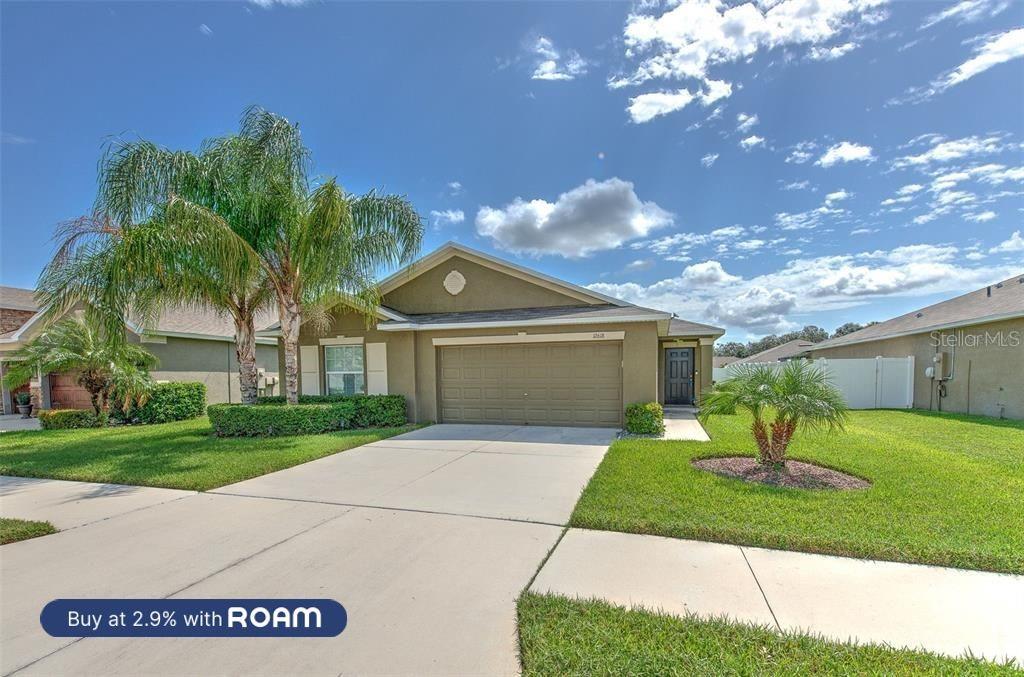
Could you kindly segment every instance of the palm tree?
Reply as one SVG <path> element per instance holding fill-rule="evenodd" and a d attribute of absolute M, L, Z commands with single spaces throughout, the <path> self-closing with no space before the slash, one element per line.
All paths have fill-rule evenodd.
<path fill-rule="evenodd" d="M 702 420 L 712 416 L 734 414 L 738 408 L 748 411 L 753 419 L 751 427 L 758 449 L 760 462 L 764 464 L 783 464 L 788 446 L 797 429 L 842 429 L 847 417 L 847 406 L 841 393 L 830 382 L 824 370 L 805 360 L 791 360 L 780 367 L 763 364 L 743 365 L 734 370 L 730 379 L 719 384 L 703 398 L 699 415 Z"/>
<path fill-rule="evenodd" d="M 242 403 L 254 403 L 258 396 L 255 333 L 255 317 L 272 304 L 273 292 L 259 268 L 228 264 L 215 258 L 225 251 L 205 233 L 193 233 L 184 237 L 164 224 L 159 210 L 154 210 L 146 222 L 121 226 L 108 216 L 99 213 L 63 223 L 59 226 L 55 238 L 58 243 L 56 254 L 44 270 L 37 286 L 37 294 L 47 322 L 57 321 L 73 308 L 82 307 L 90 318 L 102 324 L 113 342 L 124 336 L 124 318 L 134 319 L 144 328 L 152 327 L 166 307 L 211 308 L 229 313 L 233 319 Z"/>
<path fill-rule="evenodd" d="M 105 413 L 110 398 L 115 395 L 126 410 L 131 404 L 140 405 L 147 399 L 152 383 L 147 371 L 157 365 L 157 358 L 140 346 L 123 341 L 110 341 L 101 325 L 83 317 L 71 316 L 52 325 L 13 354 L 4 382 L 9 387 L 17 387 L 29 381 L 39 370 L 46 374 L 53 372 L 77 372 L 77 383 L 89 392 L 91 403 L 96 414 Z"/>
<path fill-rule="evenodd" d="M 305 308 L 324 306 L 342 299 L 370 319 L 381 301 L 374 280 L 381 267 L 408 262 L 419 252 L 424 222 L 406 198 L 372 192 L 359 196 L 344 192 L 332 177 L 314 189 L 308 177 L 309 152 L 302 142 L 298 127 L 282 117 L 252 106 L 243 113 L 239 134 L 206 142 L 198 156 L 185 152 L 169 152 L 146 142 L 119 145 L 105 161 L 97 207 L 122 222 L 143 220 L 157 213 L 162 224 L 181 238 L 201 238 L 219 265 L 229 266 L 221 274 L 235 281 L 245 272 L 259 268 L 273 291 L 280 319 L 285 361 L 285 391 L 289 404 L 298 402 L 298 338 Z M 209 165 L 209 170 L 197 170 L 198 165 Z"/>

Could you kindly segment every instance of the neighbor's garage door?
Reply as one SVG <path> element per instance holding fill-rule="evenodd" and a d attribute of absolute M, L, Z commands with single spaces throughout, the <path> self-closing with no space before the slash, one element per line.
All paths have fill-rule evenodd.
<path fill-rule="evenodd" d="M 438 349 L 441 418 L 444 422 L 587 426 L 620 426 L 622 410 L 621 342 L 577 342 L 569 343 L 445 346 Z"/>

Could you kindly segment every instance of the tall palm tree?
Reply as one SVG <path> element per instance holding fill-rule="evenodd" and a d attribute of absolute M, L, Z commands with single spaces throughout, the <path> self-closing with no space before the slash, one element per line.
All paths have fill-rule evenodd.
<path fill-rule="evenodd" d="M 131 318 L 145 329 L 154 325 L 168 307 L 210 308 L 229 313 L 233 321 L 242 403 L 254 403 L 257 398 L 258 371 L 256 363 L 255 316 L 272 303 L 272 292 L 260 269 L 224 265 L 215 258 L 222 250 L 210 243 L 204 234 L 193 234 L 185 240 L 162 223 L 159 212 L 155 212 L 147 222 L 120 226 L 108 216 L 98 214 L 65 222 L 59 226 L 55 238 L 58 244 L 56 254 L 44 270 L 37 286 L 37 297 L 43 307 L 47 323 L 56 321 L 73 308 L 83 308 L 90 319 L 101 322 L 112 342 L 124 337 L 125 318 Z"/>
<path fill-rule="evenodd" d="M 406 198 L 372 192 L 359 196 L 345 193 L 332 177 L 315 188 L 308 177 L 309 152 L 302 142 L 297 124 L 255 106 L 244 111 L 239 134 L 206 142 L 199 155 L 166 151 L 146 142 L 119 145 L 104 163 L 98 207 L 121 222 L 140 221 L 158 213 L 161 223 L 181 238 L 201 238 L 221 264 L 231 267 L 223 275 L 235 281 L 245 270 L 261 269 L 274 293 L 280 320 L 285 362 L 285 393 L 290 404 L 298 402 L 298 340 L 304 309 L 343 299 L 370 319 L 381 301 L 374 281 L 380 268 L 409 261 L 419 252 L 424 222 Z M 198 172 L 195 165 L 208 163 L 209 171 Z"/>
<path fill-rule="evenodd" d="M 17 387 L 29 381 L 40 370 L 45 374 L 53 372 L 77 372 L 77 383 L 89 392 L 91 404 L 98 415 L 106 410 L 111 396 L 117 396 L 121 401 L 122 407 L 127 409 L 128 405 L 144 403 L 152 384 L 147 371 L 156 366 L 158 360 L 141 346 L 121 341 L 110 341 L 101 325 L 94 320 L 73 316 L 53 324 L 13 354 L 4 382 L 9 387 Z"/>
<path fill-rule="evenodd" d="M 748 411 L 753 417 L 751 429 L 758 448 L 760 462 L 764 464 L 783 464 L 788 446 L 798 428 L 809 429 L 842 429 L 847 417 L 847 407 L 841 392 L 831 384 L 824 370 L 805 360 L 791 360 L 780 367 L 763 364 L 743 365 L 735 370 L 728 380 L 716 385 L 702 400 L 699 416 L 703 419 L 713 416 L 734 414 L 738 408 Z"/>

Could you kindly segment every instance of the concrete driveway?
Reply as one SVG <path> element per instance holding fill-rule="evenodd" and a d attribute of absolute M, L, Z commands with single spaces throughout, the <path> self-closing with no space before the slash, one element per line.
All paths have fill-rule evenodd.
<path fill-rule="evenodd" d="M 556 540 L 579 495 L 613 438 L 614 430 L 536 427 L 438 425 L 210 492 L 139 507 L 53 535 L 3 547 L 0 557 L 2 650 L 0 672 L 24 674 L 453 674 L 511 674 L 518 671 L 514 602 Z M 43 604 L 59 597 L 329 597 L 339 600 L 349 612 L 349 626 L 339 637 L 328 639 L 62 639 L 45 636 L 37 621 Z M 0 513 L 12 517 L 6 502 L 0 501 Z"/>

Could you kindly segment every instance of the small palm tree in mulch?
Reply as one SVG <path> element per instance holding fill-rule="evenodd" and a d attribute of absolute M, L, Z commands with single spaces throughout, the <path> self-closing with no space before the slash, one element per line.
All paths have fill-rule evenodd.
<path fill-rule="evenodd" d="M 730 379 L 717 385 L 703 399 L 699 416 L 703 421 L 712 416 L 733 414 L 739 409 L 749 411 L 753 418 L 751 429 L 758 448 L 758 459 L 761 464 L 776 466 L 785 463 L 787 449 L 797 430 L 842 429 L 846 421 L 848 409 L 842 394 L 831 382 L 823 369 L 806 360 L 793 360 L 780 365 L 756 364 L 744 365 L 736 369 Z"/>

